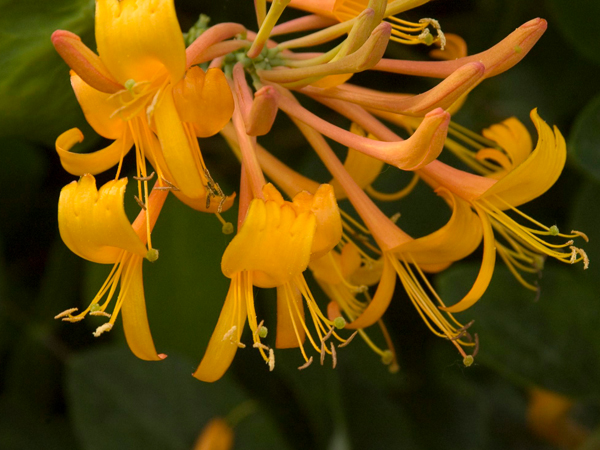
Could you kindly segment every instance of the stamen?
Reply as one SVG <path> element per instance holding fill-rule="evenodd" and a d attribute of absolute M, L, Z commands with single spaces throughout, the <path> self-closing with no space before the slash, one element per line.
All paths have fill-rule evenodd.
<path fill-rule="evenodd" d="M 326 353 L 326 350 L 324 341 L 321 341 L 320 359 L 320 364 L 323 366 Z"/>
<path fill-rule="evenodd" d="M 64 317 L 63 316 L 62 321 L 64 321 L 72 323 L 78 322 L 82 320 L 83 320 L 84 316 L 77 316 L 73 317 Z"/>
<path fill-rule="evenodd" d="M 111 314 L 104 311 L 98 310 L 96 311 L 92 311 L 88 314 L 94 316 L 103 316 L 109 318 L 111 317 Z"/>
<path fill-rule="evenodd" d="M 256 342 L 253 344 L 253 348 L 257 348 L 265 350 L 268 350 L 273 351 L 267 345 L 263 344 L 260 342 Z"/>
<path fill-rule="evenodd" d="M 237 328 L 238 327 L 234 325 L 233 327 L 226 332 L 223 336 L 222 341 L 224 341 L 231 338 L 235 332 Z"/>
<path fill-rule="evenodd" d="M 147 208 L 145 204 L 136 196 L 138 195 L 134 195 L 134 198 L 138 205 L 145 211 L 147 210 Z"/>
<path fill-rule="evenodd" d="M 94 337 L 99 337 L 102 333 L 110 331 L 112 329 L 113 325 L 112 323 L 108 322 L 98 327 L 95 332 L 93 332 Z"/>
<path fill-rule="evenodd" d="M 269 349 L 269 357 L 268 359 L 269 371 L 273 371 L 275 366 L 275 358 L 273 349 Z"/>
<path fill-rule="evenodd" d="M 141 177 L 133 176 L 133 180 L 134 179 L 138 181 L 148 181 L 152 180 L 155 175 L 155 172 L 152 172 L 151 174 L 145 177 Z"/>
<path fill-rule="evenodd" d="M 311 356 L 308 361 L 304 364 L 302 366 L 298 367 L 298 370 L 303 370 L 307 368 L 311 365 L 313 361 L 313 357 Z"/>
<path fill-rule="evenodd" d="M 334 370 L 337 364 L 337 356 L 334 344 L 331 341 L 330 345 L 332 358 L 332 367 Z"/>
<path fill-rule="evenodd" d="M 161 181 L 162 181 L 168 185 L 166 186 L 156 186 L 152 189 L 161 190 L 167 190 L 180 191 L 180 189 L 174 184 L 166 179 L 162 177 L 161 176 Z"/>
<path fill-rule="evenodd" d="M 69 315 L 78 310 L 78 308 L 74 307 L 76 308 L 71 308 L 64 311 L 58 314 L 53 318 L 56 319 L 62 318 Z"/>
<path fill-rule="evenodd" d="M 571 230 L 571 233 L 580 237 L 584 239 L 586 241 L 584 242 L 589 242 L 589 238 L 588 237 L 585 233 L 575 230 Z"/>
<path fill-rule="evenodd" d="M 354 332 L 350 337 L 346 339 L 346 341 L 338 345 L 338 347 L 342 348 L 345 347 L 350 344 L 350 343 L 358 333 L 358 330 Z"/>

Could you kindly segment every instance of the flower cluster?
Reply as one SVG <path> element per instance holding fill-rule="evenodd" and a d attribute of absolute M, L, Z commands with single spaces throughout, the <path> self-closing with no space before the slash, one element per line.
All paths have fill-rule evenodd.
<path fill-rule="evenodd" d="M 510 69 L 526 55 L 547 28 L 542 18 L 527 22 L 489 50 L 468 57 L 466 43 L 458 35 L 444 34 L 437 20 L 426 18 L 414 23 L 398 17 L 429 0 L 273 0 L 267 11 L 266 0 L 255 0 L 258 33 L 232 22 L 209 26 L 205 16 L 185 35 L 180 31 L 172 0 L 96 0 L 96 55 L 69 31 L 55 31 L 51 41 L 70 68 L 73 89 L 87 119 L 98 134 L 115 142 L 89 155 L 70 151 L 83 137 L 79 129 L 70 129 L 56 139 L 56 150 L 66 171 L 81 178 L 63 188 L 59 202 L 59 229 L 64 242 L 76 254 L 95 263 L 115 265 L 108 278 L 85 311 L 69 310 L 55 316 L 74 323 L 89 314 L 106 316 L 109 320 L 95 331 L 95 337 L 111 329 L 120 311 L 128 344 L 135 355 L 146 360 L 160 360 L 147 321 L 142 275 L 143 258 L 156 262 L 159 252 L 152 246 L 151 233 L 169 193 L 198 211 L 217 215 L 227 235 L 235 229 L 219 215 L 233 205 L 236 194 L 226 195 L 211 175 L 200 150 L 200 139 L 220 133 L 240 162 L 237 231 L 221 258 L 222 273 L 232 281 L 205 355 L 193 376 L 204 381 L 216 381 L 226 372 L 242 342 L 243 329 L 248 321 L 253 345 L 273 371 L 276 348 L 300 348 L 305 369 L 312 363 L 311 346 L 322 363 L 329 356 L 335 368 L 338 350 L 359 334 L 392 370 L 398 369 L 394 348 L 382 319 L 399 282 L 430 331 L 455 345 L 468 367 L 479 349 L 478 336 L 452 316 L 476 304 L 488 288 L 498 255 L 525 289 L 538 290 L 535 280 L 547 256 L 563 262 L 590 264 L 584 251 L 574 245 L 574 238 L 588 239 L 582 232 L 561 233 L 556 226 L 547 227 L 516 208 L 546 192 L 555 183 L 565 164 L 566 146 L 560 131 L 547 125 L 534 109 L 530 114 L 538 135 L 535 147 L 526 128 L 514 117 L 492 126 L 479 135 L 450 120 L 479 82 Z M 399 201 L 421 181 L 442 197 L 452 214 L 447 224 L 429 235 L 412 237 L 397 226 L 395 217 L 385 215 L 375 202 Z M 288 116 L 332 175 L 331 183 L 321 184 L 281 162 L 257 142 L 271 130 L 279 113 Z M 455 305 L 445 305 L 427 277 L 472 254 L 482 244 L 481 269 L 470 291 Z M 433 89 L 417 95 L 383 92 L 350 83 L 354 73 L 376 71 L 442 79 Z M 277 288 L 277 324 L 274 347 L 266 344 L 268 329 L 255 311 L 255 288 Z M 139 215 L 132 225 L 122 206 L 128 178 L 120 178 L 124 157 L 134 147 L 136 156 Z M 386 164 L 414 174 L 408 187 L 396 193 L 381 193 L 372 186 Z M 431 55 L 439 61 L 409 61 L 384 58 L 387 45 L 435 45 Z M 336 112 L 351 125 L 345 129 L 325 120 L 301 104 L 307 97 Z M 330 302 L 324 310 L 304 278 L 308 268 Z M 437 160 L 444 148 L 458 157 L 470 170 L 466 172 Z M 115 178 L 97 190 L 94 175 L 117 166 Z M 377 323 L 388 347 L 376 346 L 365 330 Z M 278 24 L 283 11 L 289 6 L 312 13 Z M 331 149 L 331 141 L 349 148 L 343 163 Z M 323 53 L 300 50 L 336 41 Z M 355 212 L 343 211 L 336 202 L 347 199 Z M 303 32 L 302 37 L 284 41 L 280 36 Z M 404 140 L 394 130 L 406 132 Z"/>

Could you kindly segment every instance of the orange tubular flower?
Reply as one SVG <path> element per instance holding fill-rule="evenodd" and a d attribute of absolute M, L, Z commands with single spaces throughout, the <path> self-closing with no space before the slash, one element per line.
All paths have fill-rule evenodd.
<path fill-rule="evenodd" d="M 98 192 L 93 175 L 87 174 L 63 188 L 60 198 L 58 218 L 61 237 L 69 249 L 81 257 L 100 264 L 114 264 L 112 271 L 96 296 L 84 311 L 74 315 L 77 308 L 70 309 L 56 316 L 64 321 L 75 322 L 82 320 L 87 314 L 104 316 L 110 318 L 108 322 L 102 325 L 93 333 L 97 338 L 104 332 L 111 330 L 119 313 L 122 312 L 126 339 L 133 353 L 138 357 L 145 360 L 159 360 L 167 357 L 156 352 L 147 320 L 142 277 L 142 263 L 144 258 L 154 261 L 158 258 L 157 250 L 145 247 L 147 236 L 145 227 L 147 219 L 152 229 L 168 193 L 156 189 L 150 197 L 152 216 L 146 219 L 146 212 L 142 212 L 132 227 L 124 212 L 123 198 L 128 179 L 109 181 Z M 107 309 L 120 282 L 120 291 L 112 312 L 108 314 Z M 100 302 L 106 294 L 106 301 Z"/>
<path fill-rule="evenodd" d="M 89 123 L 102 136 L 116 141 L 109 147 L 91 154 L 71 154 L 71 148 L 84 137 L 78 129 L 68 130 L 57 139 L 56 148 L 65 169 L 75 175 L 102 172 L 119 163 L 116 179 L 120 173 L 123 156 L 135 145 L 138 177 L 145 179 L 143 193 L 140 185 L 139 198 L 148 199 L 146 159 L 149 160 L 162 180 L 175 191 L 177 196 L 187 204 L 202 211 L 218 212 L 232 205 L 232 198 L 227 198 L 213 181 L 203 161 L 197 139 L 215 134 L 229 121 L 233 108 L 231 93 L 220 69 L 212 69 L 205 73 L 197 67 L 187 70 L 185 48 L 172 0 L 155 0 L 140 2 L 133 0 L 98 0 L 96 4 L 96 38 L 99 56 L 87 48 L 75 34 L 58 29 L 52 36 L 53 45 L 73 71 L 71 77 L 73 88 Z"/>

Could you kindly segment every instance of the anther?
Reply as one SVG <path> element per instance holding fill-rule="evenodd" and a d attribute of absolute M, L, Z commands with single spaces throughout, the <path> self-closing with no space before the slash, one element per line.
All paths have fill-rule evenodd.
<path fill-rule="evenodd" d="M 237 328 L 238 327 L 234 325 L 233 327 L 226 332 L 223 336 L 222 341 L 224 341 L 231 338 L 231 337 L 236 330 Z"/>
<path fill-rule="evenodd" d="M 332 356 L 332 367 L 334 370 L 337 364 L 337 356 L 335 348 L 333 342 L 331 342 L 330 345 Z"/>
<path fill-rule="evenodd" d="M 273 349 L 269 349 L 269 360 L 268 358 L 269 371 L 273 371 L 275 366 L 275 358 Z"/>
<path fill-rule="evenodd" d="M 393 223 L 397 223 L 397 222 L 400 218 L 401 217 L 401 213 L 399 212 L 397 212 L 391 216 L 390 219 Z"/>
<path fill-rule="evenodd" d="M 323 365 L 324 363 L 325 356 L 326 354 L 325 345 L 324 341 L 321 341 L 320 358 L 320 364 Z"/>
<path fill-rule="evenodd" d="M 95 311 L 91 311 L 89 314 L 93 316 L 103 316 L 109 318 L 111 317 L 111 314 L 104 311 L 97 310 Z"/>
<path fill-rule="evenodd" d="M 256 342 L 253 344 L 253 348 L 258 348 L 260 349 L 272 351 L 267 345 L 263 344 L 260 342 Z"/>
<path fill-rule="evenodd" d="M 78 308 L 70 308 L 58 314 L 53 318 L 56 319 L 62 318 L 69 315 L 78 310 Z"/>
<path fill-rule="evenodd" d="M 582 238 L 587 242 L 589 242 L 589 238 L 588 237 L 585 233 L 575 230 L 571 230 L 571 234 L 574 234 Z"/>
<path fill-rule="evenodd" d="M 340 348 L 347 346 L 354 338 L 358 333 L 358 330 L 357 330 L 344 342 L 337 347 L 341 347 Z"/>
<path fill-rule="evenodd" d="M 146 255 L 146 259 L 151 262 L 155 262 L 159 257 L 159 250 L 154 248 L 150 248 L 152 249 L 149 249 Z"/>
<path fill-rule="evenodd" d="M 304 364 L 302 366 L 298 367 L 298 370 L 303 370 L 307 368 L 311 365 L 313 361 L 313 357 L 311 356 L 308 361 Z"/>
<path fill-rule="evenodd" d="M 325 342 L 332 334 L 334 329 L 333 325 L 329 330 L 327 334 L 323 337 L 322 342 Z"/>
<path fill-rule="evenodd" d="M 236 342 L 236 343 L 239 349 L 240 348 L 246 348 L 246 345 L 242 343 L 239 341 Z"/>
<path fill-rule="evenodd" d="M 264 321 L 265 320 L 261 320 L 257 327 L 253 332 L 253 338 L 254 340 L 258 340 L 259 330 L 263 327 Z"/>
<path fill-rule="evenodd" d="M 147 210 L 147 208 L 145 204 L 135 195 L 134 194 L 134 198 L 138 205 L 145 211 Z"/>
<path fill-rule="evenodd" d="M 339 316 L 334 319 L 333 323 L 336 329 L 342 329 L 345 327 L 346 323 L 345 319 L 343 317 Z"/>
<path fill-rule="evenodd" d="M 99 337 L 102 333 L 110 331 L 112 329 L 113 325 L 112 323 L 108 322 L 98 327 L 95 332 L 93 332 L 94 337 Z"/>
<path fill-rule="evenodd" d="M 134 179 L 138 181 L 149 181 L 155 176 L 155 172 L 152 172 L 151 174 L 145 177 L 139 177 L 133 176 L 133 180 Z"/>
<path fill-rule="evenodd" d="M 475 340 L 475 346 L 474 350 L 472 354 L 473 359 L 474 358 L 477 356 L 479 349 L 479 341 L 478 334 L 476 333 L 474 334 Z"/>

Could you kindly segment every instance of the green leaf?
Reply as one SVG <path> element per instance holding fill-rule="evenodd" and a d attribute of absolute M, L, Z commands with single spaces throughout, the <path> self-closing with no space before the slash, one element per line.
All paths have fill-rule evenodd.
<path fill-rule="evenodd" d="M 69 361 L 67 376 L 68 398 L 76 431 L 85 449 L 94 450 L 109 449 L 113 450 L 138 448 L 168 450 L 189 450 L 204 426 L 214 417 L 225 417 L 233 410 L 248 399 L 236 385 L 227 379 L 211 384 L 202 383 L 192 377 L 193 363 L 173 355 L 158 363 L 138 360 L 125 348 L 120 346 L 115 349 L 96 350 L 78 355 Z M 258 408 L 234 428 L 236 445 L 238 449 L 288 448 L 264 414 Z"/>
<path fill-rule="evenodd" d="M 94 134 L 86 123 L 72 91 L 69 80 L 69 69 L 55 51 L 51 43 L 50 36 L 57 29 L 65 29 L 80 35 L 89 42 L 93 25 L 94 0 L 58 0 L 54 2 L 41 2 L 34 0 L 13 1 L 9 0 L 1 0 L 0 5 L 0 95 L 2 99 L 0 109 L 0 136 L 16 136 L 45 143 L 51 145 L 59 134 L 71 127 L 80 127 L 86 136 Z"/>
<path fill-rule="evenodd" d="M 600 96 L 596 96 L 585 108 L 577 117 L 573 129 L 569 138 L 569 148 L 572 155 L 582 170 L 593 177 L 595 180 L 600 181 Z"/>
<path fill-rule="evenodd" d="M 586 22 L 585 18 L 594 18 L 600 16 L 600 3 L 594 1 L 584 0 L 549 0 L 550 8 L 553 13 L 553 21 L 557 23 L 560 29 L 564 35 L 577 51 L 592 61 L 600 64 L 600 50 L 597 44 L 598 40 L 598 31 L 590 22 Z"/>
<path fill-rule="evenodd" d="M 600 387 L 597 382 L 600 377 L 600 329 L 597 325 L 598 311 L 597 293 L 580 267 L 558 267 L 551 262 L 543 271 L 543 277 L 540 281 L 541 293 L 539 301 L 535 301 L 535 294 L 523 288 L 501 264 L 497 265 L 490 287 L 482 299 L 472 308 L 459 315 L 464 322 L 476 319 L 470 331 L 479 333 L 480 351 L 476 360 L 494 368 L 521 385 L 529 386 L 533 384 L 574 397 L 591 397 L 600 398 Z M 448 304 L 454 304 L 467 292 L 474 279 L 478 269 L 477 265 L 468 264 L 461 266 L 453 267 L 439 277 L 439 292 Z"/>

